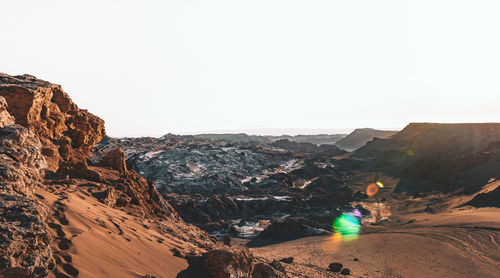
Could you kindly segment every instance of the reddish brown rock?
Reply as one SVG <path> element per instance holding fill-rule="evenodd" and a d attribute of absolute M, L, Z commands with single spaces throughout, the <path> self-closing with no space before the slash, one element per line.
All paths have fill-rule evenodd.
<path fill-rule="evenodd" d="M 230 248 L 214 250 L 210 251 L 204 254 L 204 258 L 203 265 L 208 274 L 215 278 L 251 277 L 251 274 L 253 270 L 253 263 L 254 257 L 247 248 L 238 248 L 234 247 Z"/>
<path fill-rule="evenodd" d="M 7 102 L 4 97 L 0 97 L 0 128 L 6 127 L 7 126 L 12 125 L 15 123 L 15 119 L 8 113 L 7 108 L 8 105 Z"/>
<path fill-rule="evenodd" d="M 101 165 L 105 166 L 106 167 L 110 167 L 113 169 L 117 170 L 122 173 L 125 173 L 127 170 L 125 159 L 125 154 L 123 150 L 123 149 L 118 148 L 109 152 L 101 161 Z"/>
<path fill-rule="evenodd" d="M 48 213 L 46 207 L 42 205 L 32 197 L 35 187 L 40 185 L 41 177 L 40 173 L 45 164 L 45 160 L 41 153 L 41 146 L 40 142 L 34 133 L 18 125 L 11 125 L 0 129 L 0 263 L 0 277 L 44 277 L 54 264 L 50 244 L 51 239 L 46 227 L 45 220 Z"/>
<path fill-rule="evenodd" d="M 41 179 L 41 171 L 46 165 L 45 160 L 41 152 L 42 145 L 34 133 L 18 125 L 11 125 L 0 129 L 0 190 L 11 191 L 27 196 L 31 196 L 34 191 L 35 187 L 40 185 Z"/>
<path fill-rule="evenodd" d="M 0 74 L 0 95 L 6 99 L 9 113 L 14 116 L 16 123 L 28 128 L 37 134 L 44 146 L 43 151 L 48 163 L 48 169 L 55 171 L 63 164 L 67 167 L 78 164 L 86 166 L 86 158 L 93 145 L 100 141 L 105 134 L 104 121 L 88 112 L 77 107 L 59 85 L 49 83 L 29 75 L 11 76 L 4 74 Z"/>
<path fill-rule="evenodd" d="M 258 263 L 254 265 L 254 269 L 252 273 L 252 278 L 283 278 L 288 277 L 282 273 L 274 268 L 272 265 L 265 263 Z"/>
<path fill-rule="evenodd" d="M 13 192 L 0 191 L 0 200 L 1 204 L 0 209 L 0 240 L 0 277 L 45 277 L 50 269 L 54 267 L 54 261 L 50 247 L 51 238 L 47 230 L 45 219 L 47 215 L 46 209 L 37 201 Z"/>

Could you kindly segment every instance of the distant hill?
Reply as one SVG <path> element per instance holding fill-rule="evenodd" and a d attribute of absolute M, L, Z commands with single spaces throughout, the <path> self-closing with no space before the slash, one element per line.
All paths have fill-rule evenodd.
<path fill-rule="evenodd" d="M 345 134 L 329 134 L 307 135 L 297 135 L 293 136 L 289 135 L 276 136 L 256 135 L 248 135 L 244 133 L 240 133 L 234 134 L 227 133 L 225 134 L 198 134 L 193 136 L 200 138 L 218 140 L 223 140 L 235 142 L 255 142 L 269 144 L 275 141 L 286 139 L 293 142 L 302 143 L 311 143 L 316 145 L 327 144 L 333 145 L 334 144 L 345 136 Z"/>
<path fill-rule="evenodd" d="M 370 168 L 383 170 L 402 177 L 395 191 L 416 192 L 422 192 L 435 190 L 448 192 L 456 190 L 475 191 L 487 183 L 490 178 L 497 178 L 500 174 L 500 123 L 456 124 L 422 123 L 411 123 L 400 132 L 388 138 L 382 139 L 375 139 L 353 153 L 350 159 L 356 159 L 367 162 Z"/>
<path fill-rule="evenodd" d="M 369 128 L 364 128 L 360 129 L 357 129 L 334 144 L 341 148 L 348 151 L 352 151 L 359 148 L 363 146 L 368 142 L 372 140 L 376 137 L 381 138 L 387 137 L 392 135 L 398 132 L 398 131 L 377 130 Z"/>

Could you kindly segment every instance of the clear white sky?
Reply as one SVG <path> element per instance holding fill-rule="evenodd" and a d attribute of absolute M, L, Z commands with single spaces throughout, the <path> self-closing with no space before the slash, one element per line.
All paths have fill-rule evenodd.
<path fill-rule="evenodd" d="M 28 73 L 61 85 L 78 105 L 105 119 L 108 133 L 113 136 L 159 135 L 167 133 L 236 129 L 248 127 L 329 129 L 363 127 L 398 128 L 415 121 L 448 122 L 495 122 L 500 120 L 500 1 L 420 0 L 416 1 L 346 0 L 302 0 L 248 0 L 108 1 L 20 1 L 0 0 L 0 72 L 11 74 Z"/>

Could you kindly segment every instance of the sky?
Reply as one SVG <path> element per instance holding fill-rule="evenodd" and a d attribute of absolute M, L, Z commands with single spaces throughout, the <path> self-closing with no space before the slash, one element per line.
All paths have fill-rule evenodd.
<path fill-rule="evenodd" d="M 61 85 L 79 107 L 87 109 L 105 120 L 108 134 L 112 136 L 157 136 L 168 133 L 191 133 L 224 130 L 266 129 L 337 130 L 365 127 L 390 129 L 401 128 L 411 122 L 498 122 L 500 118 L 500 36 L 500 1 L 421 0 L 417 1 L 329 0 L 248 0 L 215 0 L 149 1 L 145 0 L 55 1 L 1 1 L 0 72 L 14 75 L 27 73 Z"/>

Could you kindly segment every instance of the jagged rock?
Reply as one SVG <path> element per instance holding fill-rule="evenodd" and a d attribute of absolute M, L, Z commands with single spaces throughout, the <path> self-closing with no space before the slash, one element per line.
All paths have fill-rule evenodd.
<path fill-rule="evenodd" d="M 8 104 L 7 110 L 13 115 L 17 124 L 27 127 L 37 134 L 44 146 L 43 151 L 48 163 L 48 169 L 56 171 L 62 162 L 67 168 L 79 163 L 86 165 L 86 158 L 88 153 L 95 144 L 101 140 L 105 133 L 104 128 L 104 121 L 88 112 L 77 107 L 59 85 L 40 80 L 30 75 L 11 76 L 4 74 L 0 74 L 0 96 L 4 97 Z"/>
<path fill-rule="evenodd" d="M 280 261 L 276 260 L 273 260 L 270 264 L 273 268 L 284 273 L 285 271 L 285 269 L 283 265 Z M 292 261 L 293 263 L 293 259 L 292 257 Z"/>
<path fill-rule="evenodd" d="M 16 122 L 15 121 L 14 117 L 11 116 L 6 109 L 8 105 L 7 102 L 4 97 L 0 97 L 0 128 L 6 127 L 7 126 L 12 125 Z"/>
<path fill-rule="evenodd" d="M 35 187 L 40 184 L 41 176 L 41 169 L 45 167 L 46 163 L 41 151 L 41 144 L 37 137 L 30 131 L 18 125 L 13 125 L 0 129 L 0 189 L 12 190 L 27 196 L 31 196 Z"/>
<path fill-rule="evenodd" d="M 250 277 L 253 269 L 253 263 L 254 257 L 247 248 L 241 248 L 228 248 L 209 251 L 203 255 L 203 265 L 205 270 L 214 278 L 221 278 Z"/>
<path fill-rule="evenodd" d="M 38 202 L 27 197 L 14 193 L 0 192 L 0 277 L 45 277 L 50 269 L 54 266 L 54 261 L 50 247 L 49 247 L 51 239 L 44 222 L 47 215 L 46 209 Z"/>
<path fill-rule="evenodd" d="M 252 278 L 278 278 L 287 277 L 281 273 L 274 268 L 270 265 L 266 263 L 258 263 L 254 265 L 254 269 L 252 273 Z"/>
<path fill-rule="evenodd" d="M 47 209 L 37 201 L 32 198 L 35 187 L 40 184 L 41 176 L 41 170 L 45 165 L 45 161 L 41 151 L 41 144 L 34 133 L 18 125 L 11 125 L 0 129 L 0 277 L 44 277 L 54 264 L 51 250 L 49 246 L 50 242 L 50 237 L 44 222 L 47 216 Z"/>
<path fill-rule="evenodd" d="M 102 139 L 105 133 L 103 120 L 84 110 L 78 108 L 60 86 L 36 78 L 30 75 L 11 76 L 0 73 L 0 93 L 7 101 L 7 111 L 14 116 L 16 123 L 27 128 L 39 138 L 42 144 L 41 152 L 47 163 L 46 169 L 52 172 L 58 171 L 53 175 L 58 179 L 79 178 L 100 183 L 104 186 L 103 190 L 109 187 L 114 188 L 117 198 L 106 198 L 105 202 L 122 207 L 126 206 L 137 215 L 146 216 L 163 216 L 178 218 L 177 213 L 157 192 L 153 183 L 146 180 L 138 175 L 133 171 L 127 171 L 125 166 L 123 152 L 119 150 L 112 150 L 104 160 L 104 164 L 111 167 L 114 171 L 109 171 L 100 167 L 88 167 L 87 162 L 87 156 L 93 146 Z M 21 137 L 14 140 L 23 140 Z M 0 102 L 0 107 L 5 107 Z M 25 183 L 29 183 L 27 179 Z"/>
<path fill-rule="evenodd" d="M 123 150 L 124 149 L 118 148 L 109 152 L 101 161 L 101 165 L 110 167 L 113 169 L 120 171 L 121 173 L 125 173 L 127 170 L 125 159 L 125 154 Z"/>
<path fill-rule="evenodd" d="M 113 188 L 109 188 L 103 191 L 94 193 L 93 196 L 97 198 L 98 200 L 104 204 L 109 205 L 107 206 L 113 207 L 115 206 L 119 197 L 118 197 L 116 192 Z"/>

